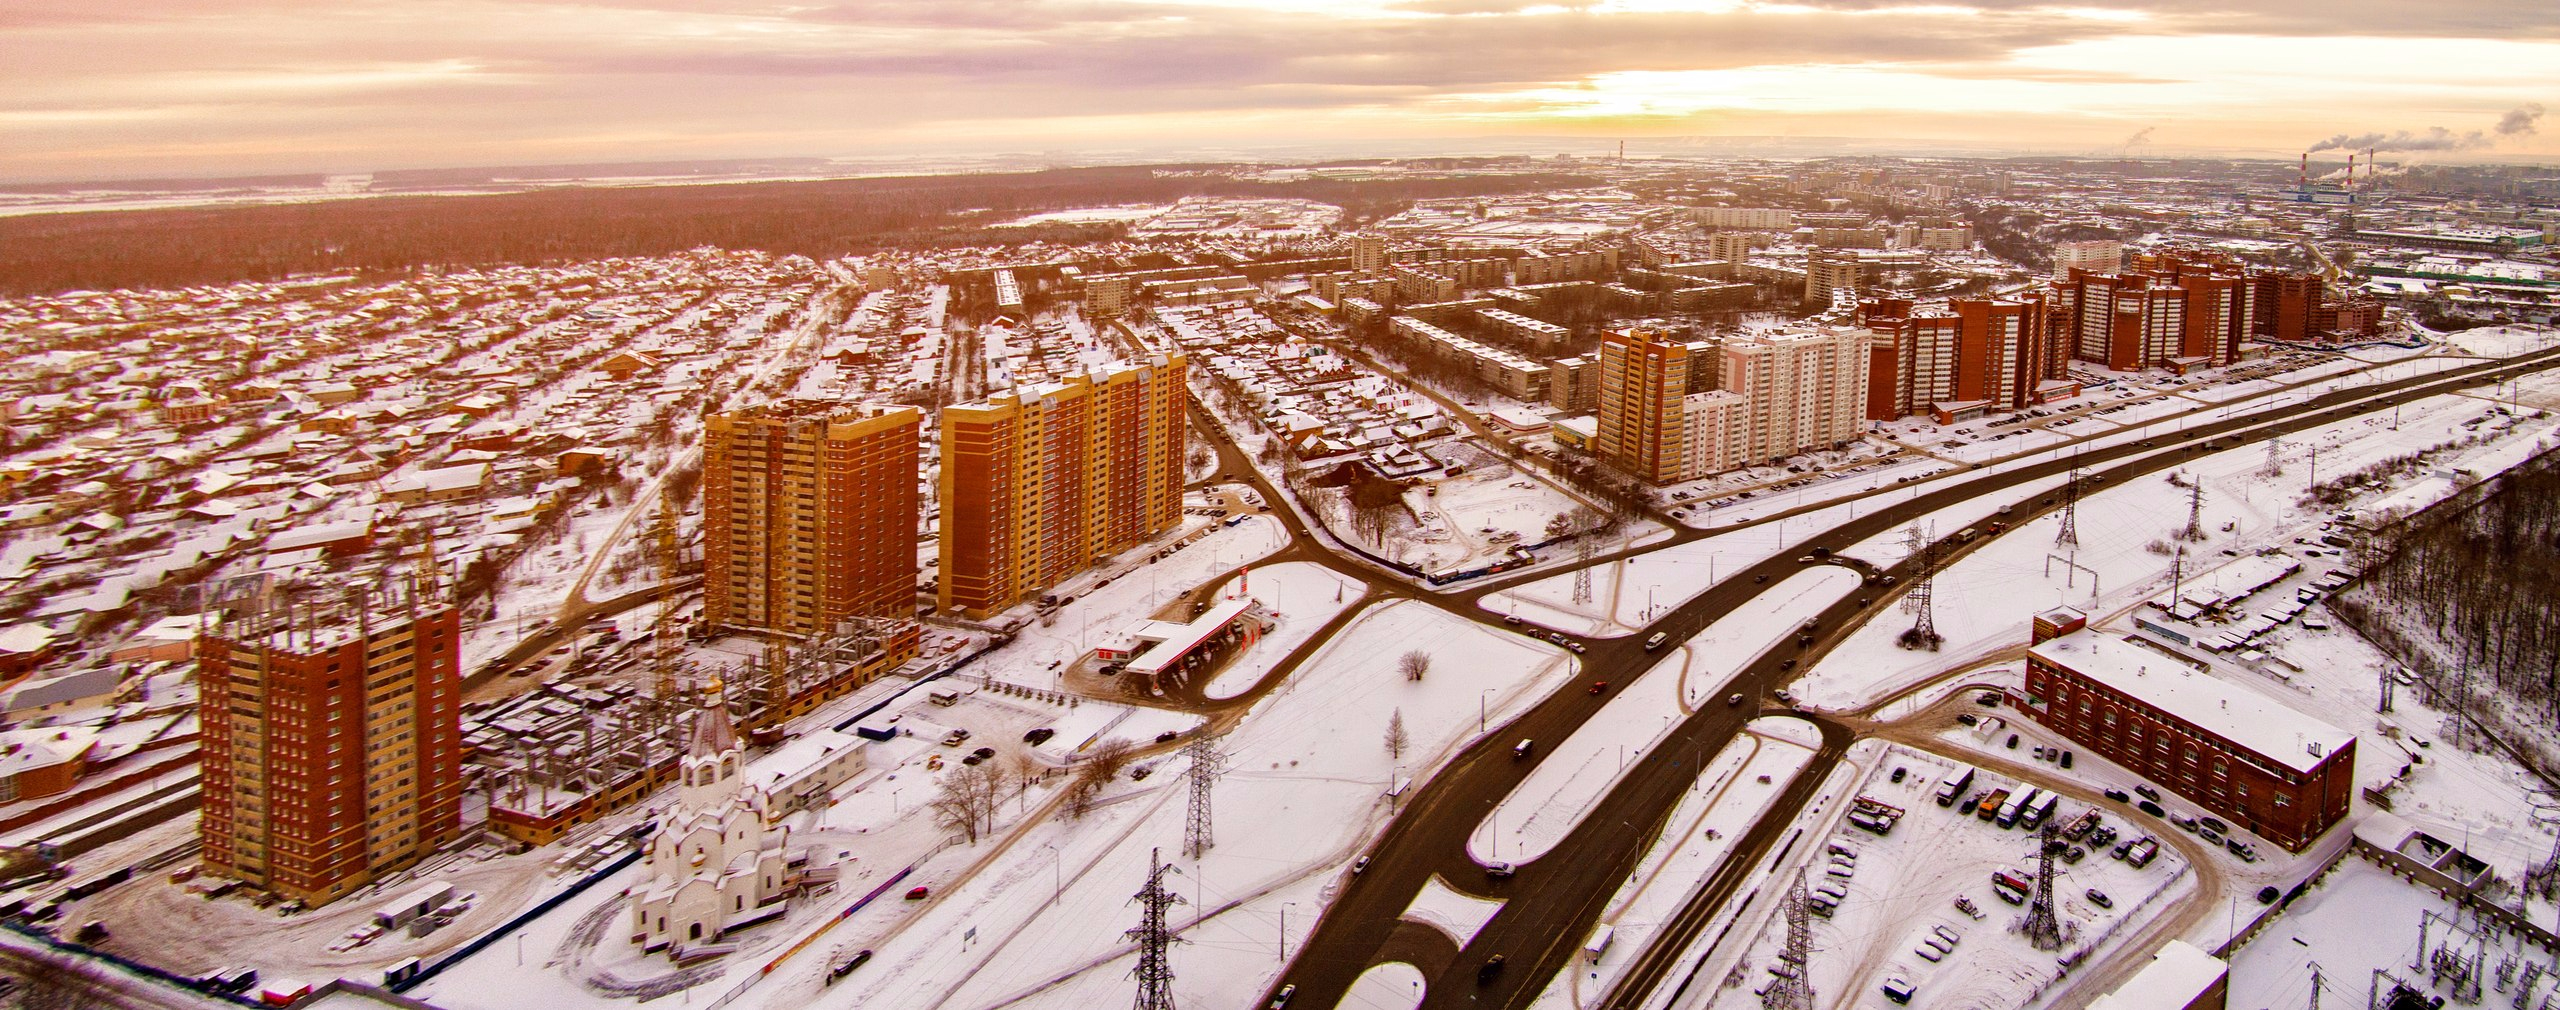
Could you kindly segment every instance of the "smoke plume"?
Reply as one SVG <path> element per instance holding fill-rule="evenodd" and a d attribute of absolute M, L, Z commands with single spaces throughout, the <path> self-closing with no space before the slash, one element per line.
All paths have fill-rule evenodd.
<path fill-rule="evenodd" d="M 2497 134 L 2504 136 L 2529 135 L 2537 132 L 2537 121 L 2545 114 L 2545 107 L 2539 103 L 2525 103 L 2503 115 L 2495 128 Z"/>
<path fill-rule="evenodd" d="M 2156 128 L 2147 126 L 2132 134 L 2123 142 L 2122 146 L 2128 148 L 2139 146 L 2149 143 L 2150 138 Z M 2535 113 L 2539 114 L 2539 109 L 2537 105 Z M 2530 131 L 2530 125 L 2526 130 Z"/>

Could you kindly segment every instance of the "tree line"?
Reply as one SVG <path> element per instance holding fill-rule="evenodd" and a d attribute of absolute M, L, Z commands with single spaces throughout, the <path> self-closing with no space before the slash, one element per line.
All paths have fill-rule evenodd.
<path fill-rule="evenodd" d="M 1592 184 L 1587 178 L 1549 173 L 1372 180 L 1245 181 L 1196 166 L 1134 166 L 999 173 L 722 185 L 563 189 L 497 195 L 392 197 L 264 206 L 49 214 L 0 218 L 0 294 L 224 284 L 341 271 L 364 274 L 659 255 L 706 246 L 825 258 L 899 248 L 1095 237 L 1091 228 L 988 230 L 988 225 L 1027 213 L 1117 203 L 1166 202 L 1186 196 L 1301 198 L 1342 205 L 1358 218 L 1389 213 L 1416 200 L 1529 191 Z"/>

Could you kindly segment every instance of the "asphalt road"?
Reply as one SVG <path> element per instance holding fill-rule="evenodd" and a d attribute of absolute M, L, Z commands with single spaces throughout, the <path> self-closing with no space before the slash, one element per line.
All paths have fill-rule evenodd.
<path fill-rule="evenodd" d="M 1707 705 L 1672 731 L 1670 741 L 1639 760 L 1566 838 L 1542 858 L 1520 865 L 1510 880 L 1490 880 L 1466 851 L 1466 840 L 1489 812 L 1559 743 L 1609 700 L 1587 692 L 1586 683 L 1605 679 L 1618 691 L 1657 660 L 1638 643 L 1656 630 L 1682 641 L 1802 567 L 1783 555 L 1735 574 L 1632 636 L 1587 642 L 1584 675 L 1462 753 L 1414 793 L 1370 851 L 1371 862 L 1329 906 L 1308 941 L 1275 983 L 1297 985 L 1293 1007 L 1335 1007 L 1360 973 L 1383 960 L 1401 913 L 1434 874 L 1463 891 L 1507 902 L 1468 944 L 1446 963 L 1417 963 L 1426 980 L 1425 1007 L 1527 1006 L 1572 957 L 1607 901 L 1631 871 L 1704 758 L 1731 742 L 1761 705 Z M 2197 452 L 2229 448 L 2560 362 L 2560 349 L 2391 382 L 2328 393 L 2156 437 L 1963 479 L 1826 529 L 1807 543 L 1839 550 L 1944 507 L 2080 467 L 2094 486 L 2180 465 Z M 1790 658 L 1807 667 L 1856 624 L 1890 601 L 1876 593 L 1867 609 L 1847 598 L 1820 615 L 1821 636 L 1808 650 L 1782 645 L 1745 668 L 1725 689 L 1758 701 L 1795 673 L 1779 664 Z M 1773 848 L 1854 734 L 1840 721 L 1817 717 L 1826 744 L 1783 801 L 1773 806 L 1728 860 L 1747 868 Z M 1723 874 L 1654 941 L 1675 950 L 1684 947 L 1745 882 L 1737 872 Z M 1498 619 L 1473 605 L 1484 594 L 1556 573 L 1546 570 L 1449 594 L 1416 594 L 1456 613 L 1499 626 Z M 1667 974 L 1672 957 L 1647 953 L 1607 1005 L 1631 1004 Z M 1485 984 L 1478 984 L 1478 968 L 1499 952 L 1508 964 Z M 1525 759 L 1514 759 L 1510 748 L 1523 736 L 1547 743 Z M 2041 509 L 2033 498 L 2016 502 L 2019 522 Z M 1891 571 L 1907 587 L 1907 562 Z M 1695 531 L 1672 544 L 1712 534 Z"/>

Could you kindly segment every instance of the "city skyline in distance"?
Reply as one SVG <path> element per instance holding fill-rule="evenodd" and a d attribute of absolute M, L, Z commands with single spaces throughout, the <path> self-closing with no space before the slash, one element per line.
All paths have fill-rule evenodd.
<path fill-rule="evenodd" d="M 1294 0 L 1270 5 L 1208 0 L 958 3 L 885 2 L 787 7 L 719 0 L 336 4 L 199 0 L 132 10 L 41 0 L 0 17 L 0 180 L 40 181 L 729 158 L 917 158 L 1040 152 L 1077 160 L 1140 161 L 1160 154 L 1300 150 L 1328 156 L 1410 152 L 1436 143 L 1467 150 L 1687 142 L 1704 151 L 1742 142 L 1780 151 L 1835 137 L 1923 152 L 2288 156 L 2309 148 L 2381 148 L 2385 160 L 2542 160 L 2560 149 L 2540 127 L 2541 99 L 2560 90 L 2560 11 L 2476 0 L 2418 6 L 2369 1 L 2310 8 L 2274 0 L 2107 0 L 2086 4 L 1889 5 L 1868 0 L 1619 0 L 1534 4 L 1497 0 Z"/>

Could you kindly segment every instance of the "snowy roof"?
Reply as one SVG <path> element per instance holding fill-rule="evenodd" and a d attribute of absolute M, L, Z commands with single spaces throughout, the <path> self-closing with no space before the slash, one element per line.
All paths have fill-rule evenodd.
<path fill-rule="evenodd" d="M 2150 964 L 2114 992 L 2093 1002 L 2088 1010 L 2183 1010 L 2225 977 L 2229 968 L 2227 963 L 2184 941 L 2171 939 L 2154 957 Z"/>
<path fill-rule="evenodd" d="M 2352 744 L 2352 735 L 2234 683 L 2197 671 L 2182 660 L 2122 638 L 2084 629 L 2034 645 L 2029 652 L 2037 658 L 2143 702 L 2164 713 L 2299 772 L 2310 772 L 2329 756 Z"/>
<path fill-rule="evenodd" d="M 1131 631 L 1132 636 L 1141 640 L 1152 640 L 1154 644 L 1126 664 L 1131 673 L 1157 674 L 1221 630 L 1250 607 L 1252 601 L 1245 599 L 1229 599 L 1220 602 L 1188 624 L 1147 620 Z"/>

